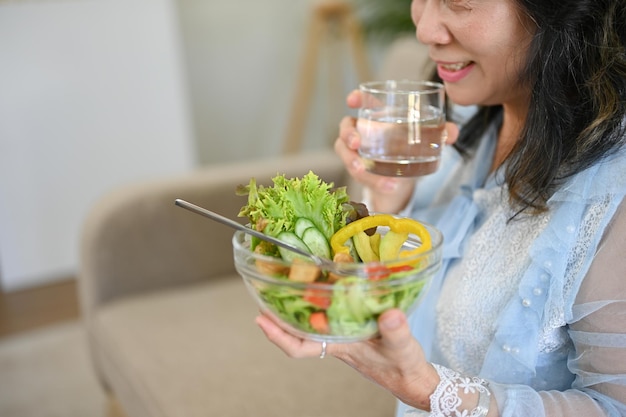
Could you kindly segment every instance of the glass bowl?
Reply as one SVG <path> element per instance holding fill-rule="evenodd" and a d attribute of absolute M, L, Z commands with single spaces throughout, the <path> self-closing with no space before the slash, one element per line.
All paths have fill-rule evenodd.
<path fill-rule="evenodd" d="M 289 279 L 288 275 L 294 264 L 281 259 L 252 252 L 250 248 L 251 237 L 240 230 L 235 233 L 232 242 L 236 270 L 242 277 L 250 293 L 265 314 L 270 314 L 283 329 L 299 337 L 320 341 L 345 343 L 366 340 L 378 336 L 377 319 L 382 312 L 392 308 L 397 308 L 409 314 L 418 306 L 427 290 L 434 275 L 440 269 L 443 238 L 439 230 L 425 223 L 433 244 L 431 249 L 417 255 L 389 262 L 351 263 L 333 263 L 330 271 L 322 271 L 317 282 L 300 282 Z M 410 249 L 418 247 L 420 243 L 417 237 L 410 235 L 402 249 Z M 305 263 L 309 268 L 320 268 L 313 264 Z M 302 263 L 298 262 L 298 268 L 302 268 Z M 379 226 L 379 233 L 384 234 Z"/>

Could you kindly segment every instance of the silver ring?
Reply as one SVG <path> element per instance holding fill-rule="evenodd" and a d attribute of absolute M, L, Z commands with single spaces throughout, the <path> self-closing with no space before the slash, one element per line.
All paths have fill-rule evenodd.
<path fill-rule="evenodd" d="M 322 344 L 322 349 L 319 357 L 320 359 L 324 359 L 326 355 L 327 342 L 325 341 L 323 341 Z"/>

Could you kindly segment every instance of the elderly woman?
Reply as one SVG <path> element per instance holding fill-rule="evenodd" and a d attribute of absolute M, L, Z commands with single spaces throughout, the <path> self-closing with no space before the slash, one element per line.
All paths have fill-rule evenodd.
<path fill-rule="evenodd" d="M 419 41 L 427 45 L 450 100 L 457 105 L 476 105 L 476 114 L 459 128 L 448 126 L 449 139 L 439 171 L 417 180 L 376 176 L 365 171 L 356 151 L 360 143 L 353 118 L 343 119 L 335 148 L 352 176 L 366 186 L 371 210 L 399 213 L 435 224 L 445 234 L 444 265 L 425 302 L 408 319 L 398 310 L 389 310 L 379 318 L 381 337 L 367 342 L 327 345 L 325 352 L 345 362 L 399 398 L 397 415 L 468 416 L 626 416 L 626 4 L 625 0 L 414 0 L 410 9 Z M 269 339 L 292 357 L 320 356 L 320 344 L 286 334 L 265 315 L 256 320 Z M 348 105 L 358 107 L 361 97 L 355 92 L 348 97 Z"/>

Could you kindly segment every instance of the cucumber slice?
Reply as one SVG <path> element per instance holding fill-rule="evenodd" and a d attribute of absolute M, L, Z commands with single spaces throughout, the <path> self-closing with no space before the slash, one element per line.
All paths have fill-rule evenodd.
<path fill-rule="evenodd" d="M 324 235 L 321 231 L 315 227 L 310 227 L 305 229 L 302 236 L 302 240 L 310 250 L 313 254 L 323 258 L 330 259 L 331 257 L 331 252 L 329 243 Z"/>
<path fill-rule="evenodd" d="M 298 237 L 295 233 L 285 231 L 278 234 L 277 238 L 282 241 L 291 245 L 299 248 L 310 253 L 312 253 L 310 248 L 306 244 L 303 240 Z M 281 256 L 285 261 L 290 262 L 295 258 L 308 259 L 288 249 L 278 247 Z"/>
<path fill-rule="evenodd" d="M 296 220 L 294 227 L 294 231 L 296 235 L 297 236 L 302 239 L 304 233 L 306 229 L 316 226 L 314 224 L 310 219 L 302 217 Z"/>

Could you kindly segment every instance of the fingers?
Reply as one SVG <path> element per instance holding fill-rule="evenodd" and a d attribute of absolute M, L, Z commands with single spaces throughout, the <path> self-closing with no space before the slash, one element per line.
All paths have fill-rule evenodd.
<path fill-rule="evenodd" d="M 385 312 L 379 317 L 378 324 L 382 342 L 384 346 L 390 349 L 402 349 L 413 342 L 413 338 L 405 315 L 401 310 L 393 309 Z"/>
<path fill-rule="evenodd" d="M 361 158 L 356 151 L 349 146 L 341 137 L 335 141 L 335 151 L 342 160 L 349 174 L 358 182 L 372 191 L 388 196 L 398 190 L 401 182 L 406 182 L 404 178 L 385 177 L 368 172 Z M 358 142 L 358 137 L 354 141 Z"/>
<path fill-rule="evenodd" d="M 340 132 L 339 137 L 335 142 L 335 151 L 342 160 L 350 175 L 362 184 L 375 190 L 392 193 L 397 189 L 397 179 L 368 173 L 358 153 L 358 149 L 360 145 L 360 137 L 356 127 L 356 120 L 351 117 L 344 117 L 340 123 Z"/>
<path fill-rule="evenodd" d="M 360 145 L 360 137 L 357 130 L 356 125 L 356 118 L 347 116 L 340 121 L 339 130 L 339 139 L 343 142 L 347 149 L 357 151 Z"/>
<path fill-rule="evenodd" d="M 340 123 L 340 132 L 339 137 L 335 142 L 335 151 L 341 159 L 349 173 L 353 178 L 362 184 L 367 186 L 371 186 L 375 185 L 375 177 L 367 172 L 358 153 L 358 149 L 360 145 L 360 137 L 356 128 L 356 120 L 351 117 L 344 117 Z"/>
<path fill-rule="evenodd" d="M 459 134 L 459 129 L 457 125 L 451 122 L 447 122 L 446 125 L 446 135 L 445 142 L 447 145 L 451 145 L 455 143 L 457 141 Z"/>
<path fill-rule="evenodd" d="M 358 108 L 360 107 L 362 102 L 361 93 L 359 90 L 353 90 L 353 91 L 349 93 L 346 99 L 346 101 L 347 105 L 351 108 Z"/>
<path fill-rule="evenodd" d="M 356 120 L 351 117 L 344 117 L 340 123 L 340 133 L 339 137 L 335 142 L 335 152 L 339 156 L 351 177 L 370 191 L 371 210 L 382 212 L 397 212 L 405 206 L 412 194 L 415 182 L 415 178 L 387 177 L 373 174 L 367 171 L 365 166 L 358 152 L 360 141 L 360 137 L 356 128 Z"/>
<path fill-rule="evenodd" d="M 308 340 L 304 340 L 289 334 L 282 329 L 266 315 L 258 315 L 255 321 L 269 340 L 283 351 L 288 356 L 292 358 L 296 358 L 319 357 L 321 353 L 321 343 Z M 327 345 L 326 356 L 331 355 Z"/>
<path fill-rule="evenodd" d="M 297 337 L 290 334 L 285 331 L 275 322 L 268 316 L 263 314 L 256 317 L 255 322 L 261 329 L 267 338 L 287 355 L 292 358 L 296 358 L 319 357 L 322 352 L 322 345 L 318 342 Z M 394 355 L 400 354 L 414 345 L 414 340 L 411 334 L 406 317 L 400 310 L 394 309 L 386 312 L 381 315 L 379 319 L 379 328 L 381 335 L 379 342 L 384 350 L 388 352 L 396 352 Z M 326 350 L 326 356 L 330 356 L 333 352 L 329 351 L 336 346 L 327 345 Z M 342 345 L 337 345 L 340 351 L 345 351 L 346 347 Z"/>
<path fill-rule="evenodd" d="M 339 137 L 335 142 L 335 151 L 341 159 L 349 173 L 358 181 L 364 183 L 366 182 L 366 179 L 362 177 L 365 172 L 365 168 L 357 151 L 360 145 L 360 138 L 357 131 L 355 119 L 351 117 L 344 117 L 340 123 L 340 128 Z"/>

